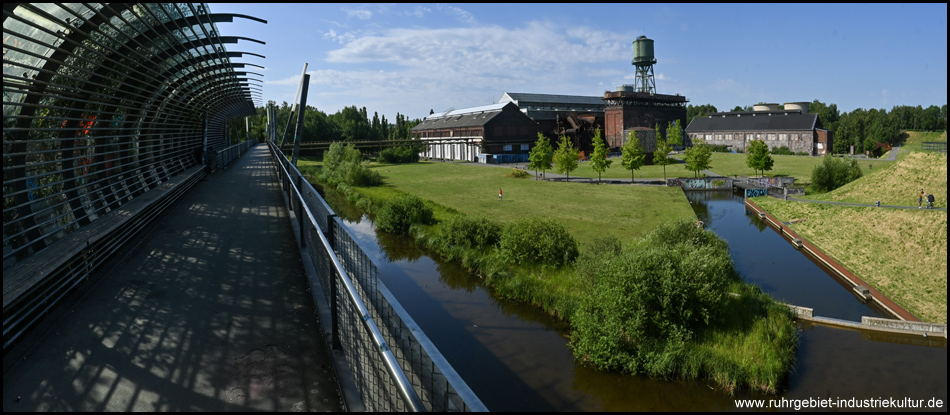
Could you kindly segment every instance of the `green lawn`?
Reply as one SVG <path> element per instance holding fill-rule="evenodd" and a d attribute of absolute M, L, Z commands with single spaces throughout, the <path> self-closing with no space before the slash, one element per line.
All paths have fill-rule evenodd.
<path fill-rule="evenodd" d="M 783 155 L 772 155 L 774 162 L 772 170 L 766 171 L 766 176 L 772 177 L 779 176 L 790 176 L 796 178 L 796 184 L 802 185 L 811 181 L 811 173 L 815 166 L 821 162 L 822 157 Z M 756 176 L 759 175 L 746 165 L 747 155 L 740 153 L 713 153 L 710 170 L 724 176 Z M 666 166 L 666 178 L 693 177 L 693 172 L 685 169 L 685 164 L 682 153 L 672 156 L 679 162 Z M 622 167 L 620 158 L 613 158 L 613 162 L 606 172 L 602 173 L 602 179 L 630 179 L 630 171 Z M 864 174 L 871 172 L 875 169 L 882 169 L 894 162 L 886 160 L 871 159 L 858 161 Z M 662 166 L 643 166 L 636 174 L 636 178 L 653 179 L 664 177 Z M 572 177 L 598 178 L 597 173 L 591 170 L 589 162 L 582 162 L 575 171 L 571 173 Z"/>
<path fill-rule="evenodd" d="M 922 152 L 921 143 L 924 142 L 947 142 L 947 132 L 929 132 L 905 131 L 904 133 L 908 136 L 905 141 L 901 146 L 899 157 L 903 157 L 914 152 Z"/>
<path fill-rule="evenodd" d="M 516 179 L 505 177 L 510 169 L 469 164 L 430 162 L 420 162 L 400 165 L 373 165 L 384 177 L 385 185 L 373 188 L 360 188 L 361 192 L 374 196 L 385 197 L 397 191 L 410 193 L 471 216 L 483 216 L 499 222 L 509 222 L 525 216 L 536 216 L 554 219 L 564 224 L 580 243 L 589 242 L 598 236 L 614 235 L 624 241 L 632 240 L 650 232 L 660 222 L 672 219 L 696 217 L 681 189 L 657 186 L 603 185 L 539 181 L 529 178 Z M 311 159 L 302 159 L 300 166 L 315 165 Z M 498 200 L 499 188 L 504 192 L 503 202 Z"/>

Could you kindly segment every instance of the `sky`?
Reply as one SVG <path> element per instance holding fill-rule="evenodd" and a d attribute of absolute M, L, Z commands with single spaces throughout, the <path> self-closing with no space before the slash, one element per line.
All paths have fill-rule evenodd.
<path fill-rule="evenodd" d="M 656 92 L 684 95 L 692 105 L 712 104 L 721 112 L 762 102 L 777 103 L 818 100 L 847 113 L 861 107 L 891 110 L 896 105 L 947 105 L 947 4 L 429 4 L 329 4 L 210 3 L 211 12 L 249 15 L 267 20 L 267 25 L 244 18 L 217 24 L 221 35 L 250 37 L 267 45 L 246 41 L 226 45 L 228 49 L 265 55 L 264 59 L 248 55 L 231 61 L 262 65 L 265 69 L 251 68 L 263 89 L 262 101 L 293 102 L 305 63 L 310 77 L 307 104 L 331 115 L 347 106 L 365 107 L 394 123 L 397 112 L 413 120 L 435 112 L 497 103 L 505 92 L 597 96 L 634 82 L 633 41 L 642 35 L 654 40 Z"/>

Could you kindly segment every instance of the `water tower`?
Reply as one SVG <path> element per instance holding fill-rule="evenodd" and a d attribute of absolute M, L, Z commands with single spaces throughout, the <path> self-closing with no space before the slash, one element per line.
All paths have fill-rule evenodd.
<path fill-rule="evenodd" d="M 654 56 L 654 41 L 644 36 L 640 36 L 633 42 L 634 52 L 634 58 L 632 63 L 636 68 L 636 78 L 634 86 L 637 92 L 644 92 L 652 94 L 656 93 L 654 77 L 653 65 L 657 62 Z"/>

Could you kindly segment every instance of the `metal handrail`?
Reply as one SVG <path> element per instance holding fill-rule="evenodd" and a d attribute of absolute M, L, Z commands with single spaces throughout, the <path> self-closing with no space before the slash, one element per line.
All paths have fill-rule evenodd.
<path fill-rule="evenodd" d="M 360 315 L 360 319 L 369 331 L 376 346 L 380 353 L 387 370 L 395 382 L 397 387 L 405 402 L 413 412 L 426 412 L 421 400 L 409 381 L 374 320 L 370 315 L 368 309 L 360 298 L 352 281 L 340 262 L 323 232 L 315 232 L 319 237 L 331 260 L 340 278 L 352 303 L 357 309 Z M 288 180 L 289 187 L 294 193 L 311 226 L 319 230 L 315 218 L 303 198 L 301 193 L 292 180 Z M 290 177 L 286 167 L 277 155 L 282 153 L 275 151 L 273 143 L 268 142 L 270 147 L 286 177 Z"/>

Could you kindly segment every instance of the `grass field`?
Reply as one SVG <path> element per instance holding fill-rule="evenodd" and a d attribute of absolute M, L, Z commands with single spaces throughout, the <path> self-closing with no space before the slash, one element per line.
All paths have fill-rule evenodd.
<path fill-rule="evenodd" d="M 821 162 L 822 157 L 783 155 L 772 155 L 774 163 L 772 170 L 765 172 L 768 177 L 783 176 L 796 177 L 796 184 L 800 185 L 811 182 L 811 173 L 815 166 Z M 724 176 L 752 176 L 759 175 L 746 165 L 747 155 L 739 153 L 713 153 L 709 170 Z M 672 156 L 681 162 L 666 166 L 666 178 L 693 177 L 693 172 L 685 169 L 685 162 L 682 162 L 683 154 Z M 602 175 L 602 179 L 630 179 L 630 171 L 623 168 L 620 162 L 621 158 L 613 158 L 614 162 Z M 893 161 L 874 159 L 860 161 L 859 166 L 864 174 L 879 170 L 890 165 Z M 636 174 L 636 178 L 664 178 L 662 166 L 651 166 L 643 166 Z M 597 178 L 597 173 L 590 169 L 590 163 L 582 162 L 575 171 L 571 173 L 571 177 Z"/>
<path fill-rule="evenodd" d="M 947 142 L 947 132 L 930 132 L 904 131 L 908 136 L 901 147 L 899 157 L 903 157 L 911 153 L 922 151 L 921 146 L 921 142 Z"/>
<path fill-rule="evenodd" d="M 887 168 L 878 168 L 859 179 L 829 193 L 805 196 L 810 199 L 868 204 L 872 204 L 879 200 L 884 205 L 907 206 L 917 206 L 918 193 L 922 187 L 926 193 L 935 195 L 935 207 L 947 207 L 947 153 L 910 152 L 900 158 L 899 162 Z"/>
<path fill-rule="evenodd" d="M 947 211 L 909 210 L 850 207 L 785 201 L 765 197 L 754 199 L 756 203 L 781 221 L 806 219 L 789 227 L 839 262 L 888 297 L 924 321 L 942 323 L 947 323 Z"/>
<path fill-rule="evenodd" d="M 511 169 L 481 165 L 432 162 L 422 162 L 401 165 L 374 165 L 384 178 L 386 184 L 378 187 L 360 188 L 361 192 L 374 197 L 387 198 L 399 192 L 411 193 L 440 205 L 471 216 L 483 216 L 499 222 L 510 222 L 526 216 L 534 216 L 550 218 L 562 223 L 580 243 L 586 243 L 598 236 L 613 235 L 626 242 L 650 232 L 659 222 L 683 217 L 696 218 L 681 189 L 655 186 L 606 185 L 548 182 L 525 178 L 518 179 L 505 177 Z M 320 164 L 310 159 L 301 159 L 300 166 L 312 166 Z M 498 200 L 498 190 L 503 190 L 503 201 Z"/>

